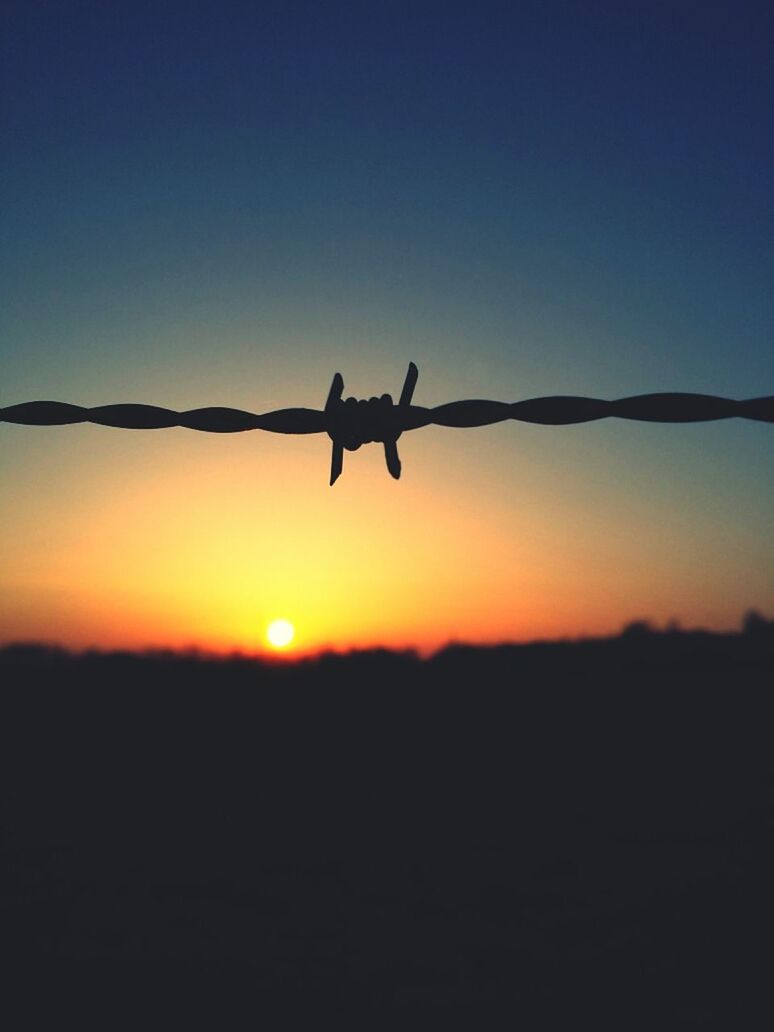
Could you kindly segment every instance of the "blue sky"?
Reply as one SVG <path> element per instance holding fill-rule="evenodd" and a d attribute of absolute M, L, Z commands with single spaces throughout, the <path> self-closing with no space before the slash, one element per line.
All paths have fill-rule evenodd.
<path fill-rule="evenodd" d="M 352 331 L 367 352 L 373 322 L 408 333 L 438 329 L 430 353 L 463 352 L 498 377 L 516 350 L 546 371 L 545 388 L 565 389 L 563 369 L 583 390 L 673 387 L 744 391 L 772 371 L 772 20 L 764 5 L 570 5 L 274 4 L 32 4 L 6 13 L 3 62 L 6 151 L 5 212 L 6 354 L 36 370 L 72 347 L 75 362 L 89 337 L 116 332 L 204 320 L 243 323 L 262 316 L 283 324 L 291 307 L 303 310 L 296 322 Z"/>

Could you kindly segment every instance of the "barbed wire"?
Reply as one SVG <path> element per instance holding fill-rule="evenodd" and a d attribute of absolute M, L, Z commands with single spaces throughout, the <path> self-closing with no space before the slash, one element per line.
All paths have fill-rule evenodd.
<path fill-rule="evenodd" d="M 547 396 L 510 403 L 475 399 L 453 402 L 430 408 L 411 404 L 418 376 L 417 366 L 411 362 L 397 405 L 388 393 L 365 401 L 352 398 L 342 399 L 344 384 L 341 374 L 335 374 L 324 409 L 289 408 L 261 414 L 225 407 L 208 407 L 182 411 L 144 404 L 119 404 L 88 407 L 53 401 L 34 401 L 0 408 L 0 422 L 39 426 L 68 425 L 84 423 L 127 429 L 153 429 L 180 427 L 215 433 L 229 433 L 259 430 L 284 434 L 327 433 L 332 440 L 331 485 L 343 469 L 343 449 L 354 451 L 366 443 L 382 442 L 388 469 L 394 478 L 400 478 L 401 466 L 396 443 L 402 433 L 430 425 L 471 428 L 512 420 L 541 425 L 570 425 L 614 417 L 647 422 L 682 423 L 719 420 L 736 417 L 774 424 L 774 395 L 737 401 L 712 395 L 684 393 L 654 393 L 612 400 L 573 396 Z"/>

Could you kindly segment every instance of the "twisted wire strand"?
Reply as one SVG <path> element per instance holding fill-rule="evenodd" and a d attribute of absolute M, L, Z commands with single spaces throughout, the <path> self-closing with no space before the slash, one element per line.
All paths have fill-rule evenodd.
<path fill-rule="evenodd" d="M 774 395 L 738 401 L 710 395 L 679 393 L 658 393 L 611 400 L 570 396 L 541 397 L 511 403 L 482 400 L 465 400 L 428 408 L 412 405 L 399 405 L 391 409 L 396 428 L 402 432 L 430 425 L 464 428 L 490 425 L 509 420 L 546 425 L 567 425 L 589 422 L 611 417 L 659 423 L 682 423 L 719 420 L 735 417 L 774 424 Z M 86 423 L 128 429 L 151 429 L 182 427 L 206 432 L 231 433 L 258 429 L 281 434 L 330 433 L 334 428 L 334 413 L 305 408 L 292 408 L 257 414 L 233 408 L 211 407 L 180 411 L 144 404 L 122 404 L 87 407 L 52 401 L 35 401 L 0 408 L 0 422 L 24 425 L 47 426 Z"/>

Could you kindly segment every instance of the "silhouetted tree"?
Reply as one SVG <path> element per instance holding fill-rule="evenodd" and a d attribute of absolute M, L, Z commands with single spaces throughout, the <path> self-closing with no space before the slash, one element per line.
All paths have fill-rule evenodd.
<path fill-rule="evenodd" d="M 650 622 L 646 620 L 635 620 L 626 625 L 621 632 L 621 637 L 627 640 L 640 640 L 654 634 L 655 630 Z"/>
<path fill-rule="evenodd" d="M 752 609 L 747 611 L 743 620 L 742 628 L 745 635 L 757 637 L 761 637 L 774 634 L 774 620 L 768 620 L 761 615 L 757 610 Z"/>

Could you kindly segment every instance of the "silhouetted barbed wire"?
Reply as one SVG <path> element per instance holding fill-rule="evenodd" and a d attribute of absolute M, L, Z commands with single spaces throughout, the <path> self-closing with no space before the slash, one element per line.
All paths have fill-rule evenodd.
<path fill-rule="evenodd" d="M 389 394 L 363 401 L 351 398 L 342 401 L 343 377 L 335 373 L 324 411 L 293 407 L 260 414 L 224 407 L 210 407 L 181 411 L 143 404 L 121 404 L 87 407 L 52 401 L 29 402 L 0 408 L 0 422 L 41 426 L 87 423 L 127 429 L 152 429 L 180 427 L 215 433 L 232 433 L 258 429 L 283 434 L 327 433 L 333 442 L 330 484 L 334 483 L 343 469 L 343 449 L 356 451 L 363 443 L 382 442 L 388 469 L 397 480 L 402 472 L 396 444 L 401 433 L 430 425 L 470 428 L 512 420 L 544 425 L 571 425 L 612 417 L 649 422 L 682 423 L 717 420 L 735 417 L 774 424 L 774 395 L 739 401 L 711 395 L 684 393 L 656 393 L 611 400 L 571 396 L 549 396 L 510 403 L 484 400 L 463 400 L 429 408 L 410 404 L 419 372 L 412 361 L 397 405 Z"/>

